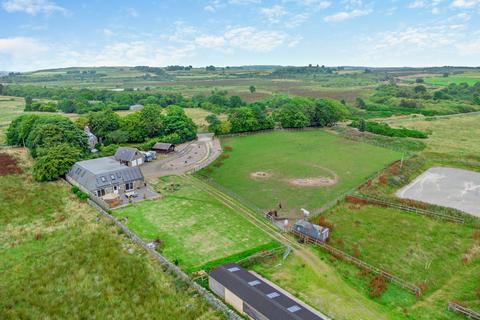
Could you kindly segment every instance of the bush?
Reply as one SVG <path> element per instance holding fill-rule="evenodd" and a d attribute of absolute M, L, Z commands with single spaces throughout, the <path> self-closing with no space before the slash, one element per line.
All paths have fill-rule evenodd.
<path fill-rule="evenodd" d="M 76 186 L 72 186 L 71 191 L 82 201 L 86 201 L 88 198 L 88 194 L 87 194 L 83 192 Z"/>
<path fill-rule="evenodd" d="M 374 298 L 379 297 L 386 291 L 387 287 L 384 277 L 380 275 L 378 275 L 371 280 L 369 284 L 370 292 L 370 297 Z"/>
<path fill-rule="evenodd" d="M 391 128 L 388 124 L 370 121 L 366 122 L 361 120 L 357 121 L 353 121 L 350 126 L 366 131 L 377 134 L 392 137 L 399 137 L 403 138 L 405 137 L 418 138 L 423 139 L 428 138 L 428 134 L 424 132 L 418 130 L 414 130 L 405 128 Z"/>

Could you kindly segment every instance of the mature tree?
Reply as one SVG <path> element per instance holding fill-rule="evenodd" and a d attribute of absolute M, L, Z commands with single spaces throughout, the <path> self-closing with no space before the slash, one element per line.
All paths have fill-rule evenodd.
<path fill-rule="evenodd" d="M 162 108 L 157 105 L 146 105 L 139 113 L 139 123 L 142 130 L 142 136 L 145 138 L 149 138 L 158 136 L 164 134 L 164 121 L 165 117 L 162 113 Z"/>
<path fill-rule="evenodd" d="M 356 99 L 356 103 L 357 107 L 361 109 L 365 109 L 366 108 L 366 104 L 364 100 L 362 98 L 358 97 Z"/>
<path fill-rule="evenodd" d="M 239 132 L 243 132 L 252 131 L 258 130 L 258 122 L 253 112 L 250 108 L 246 107 L 242 107 L 237 109 L 236 109 L 231 112 L 228 119 L 231 124 L 231 132 L 235 133 Z"/>
<path fill-rule="evenodd" d="M 89 149 L 88 147 L 87 138 L 84 133 L 73 124 L 67 117 L 57 122 L 49 122 L 51 121 L 43 122 L 41 118 L 35 123 L 34 127 L 29 134 L 27 140 L 26 145 L 31 151 L 33 157 L 37 157 L 37 149 L 42 148 L 50 148 L 57 145 L 66 143 L 86 153 Z"/>
<path fill-rule="evenodd" d="M 38 115 L 24 114 L 14 119 L 10 124 L 7 130 L 6 136 L 7 144 L 15 146 L 26 146 L 26 141 L 36 121 L 40 118 Z"/>
<path fill-rule="evenodd" d="M 424 79 L 422 78 L 416 78 L 415 82 L 418 83 L 424 83 Z"/>
<path fill-rule="evenodd" d="M 283 128 L 303 128 L 309 125 L 310 121 L 308 117 L 305 114 L 300 107 L 294 104 L 286 104 L 275 113 L 276 120 L 280 122 Z"/>
<path fill-rule="evenodd" d="M 118 129 L 120 125 L 120 116 L 111 110 L 104 110 L 106 111 L 93 112 L 88 114 L 88 120 L 91 130 L 101 141 L 106 138 L 109 133 Z"/>
<path fill-rule="evenodd" d="M 74 120 L 74 123 L 79 129 L 84 130 L 85 126 L 87 126 L 89 125 L 88 120 L 88 118 L 84 117 L 79 117 Z"/>
<path fill-rule="evenodd" d="M 256 87 L 254 85 L 250 85 L 249 90 L 251 94 L 255 93 L 256 91 Z"/>
<path fill-rule="evenodd" d="M 140 120 L 140 116 L 139 111 L 135 113 L 131 113 L 126 116 L 121 118 L 120 129 L 127 134 L 129 142 L 143 142 L 146 137 L 143 127 Z"/>
<path fill-rule="evenodd" d="M 209 125 L 208 128 L 209 132 L 213 132 L 217 134 L 221 124 L 221 122 L 215 114 L 209 114 L 205 119 Z"/>
<path fill-rule="evenodd" d="M 416 85 L 414 89 L 415 93 L 420 94 L 426 93 L 427 91 L 426 87 L 422 85 Z"/>
<path fill-rule="evenodd" d="M 332 99 L 323 98 L 316 100 L 315 113 L 315 122 L 310 124 L 320 126 L 331 126 L 335 125 L 339 121 L 345 119 L 348 114 L 346 107 L 337 101 Z"/>
<path fill-rule="evenodd" d="M 31 96 L 26 96 L 25 99 L 25 111 L 31 111 L 32 109 L 32 104 L 33 100 Z"/>
<path fill-rule="evenodd" d="M 3 84 L 0 83 L 0 95 L 3 95 L 4 88 Z"/>
<path fill-rule="evenodd" d="M 196 132 L 197 128 L 195 124 L 192 119 L 187 116 L 182 108 L 174 105 L 167 107 L 167 115 L 164 121 L 164 130 L 166 135 L 177 134 L 180 138 L 181 142 L 192 140 L 196 138 Z"/>
<path fill-rule="evenodd" d="M 125 143 L 129 141 L 129 136 L 127 132 L 120 129 L 116 129 L 118 130 L 113 131 L 107 135 L 106 139 L 108 143 L 119 144 Z"/>
<path fill-rule="evenodd" d="M 58 102 L 58 108 L 65 113 L 73 113 L 77 112 L 77 107 L 75 101 L 72 99 L 64 99 Z"/>
<path fill-rule="evenodd" d="M 49 148 L 39 153 L 39 157 L 37 158 L 33 167 L 33 176 L 36 181 L 50 181 L 55 180 L 64 175 L 69 171 L 74 163 L 82 159 L 83 154 L 81 150 L 66 143 L 64 144 L 60 144 Z"/>
<path fill-rule="evenodd" d="M 364 118 L 360 119 L 358 123 L 358 127 L 359 131 L 364 132 L 366 129 L 366 123 L 364 119 L 362 119 Z"/>
<path fill-rule="evenodd" d="M 233 108 L 237 108 L 245 105 L 245 104 L 239 96 L 231 96 L 229 99 L 228 103 L 228 107 Z"/>

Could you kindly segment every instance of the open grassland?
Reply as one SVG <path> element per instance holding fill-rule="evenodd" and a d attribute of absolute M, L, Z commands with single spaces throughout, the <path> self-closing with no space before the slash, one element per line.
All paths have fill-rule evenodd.
<path fill-rule="evenodd" d="M 210 264 L 217 260 L 224 261 L 233 261 L 261 250 L 277 246 L 269 236 L 242 216 L 216 199 L 203 192 L 186 179 L 173 177 L 161 178 L 156 187 L 157 191 L 162 193 L 164 197 L 158 200 L 141 202 L 118 210 L 114 210 L 113 214 L 119 218 L 129 217 L 127 226 L 146 241 L 152 241 L 158 238 L 164 242 L 163 254 L 172 261 L 177 261 L 180 266 L 189 272 L 200 269 L 210 262 Z"/>
<path fill-rule="evenodd" d="M 407 118 L 385 121 L 396 127 L 402 126 L 411 129 L 419 130 L 430 133 L 429 138 L 423 141 L 427 144 L 427 150 L 433 152 L 450 154 L 462 157 L 480 154 L 480 144 L 477 142 L 480 135 L 480 114 L 467 114 L 459 116 L 437 117 L 427 118 L 423 117 Z"/>
<path fill-rule="evenodd" d="M 310 130 L 297 132 L 277 132 L 222 139 L 223 148 L 230 147 L 234 150 L 226 153 L 224 157 L 209 167 L 201 172 L 255 205 L 263 209 L 271 209 L 282 203 L 281 214 L 294 215 L 303 207 L 314 212 L 338 196 L 360 184 L 368 177 L 380 170 L 386 165 L 402 157 L 399 153 L 386 149 L 345 139 L 337 135 L 321 130 Z"/>
<path fill-rule="evenodd" d="M 391 284 L 381 297 L 376 299 L 379 303 L 402 312 L 409 319 L 455 319 L 454 315 L 445 309 L 449 301 L 458 301 L 476 310 L 480 309 L 476 288 L 480 285 L 480 235 L 477 230 L 469 226 L 448 223 L 394 209 L 371 206 L 365 206 L 343 203 L 324 214 L 327 220 L 334 225 L 330 244 L 375 266 L 380 267 L 424 288 L 424 293 L 421 298 L 417 299 Z M 335 262 L 337 269 L 341 272 L 360 290 L 368 293 L 368 281 L 363 279 L 342 262 Z"/>
<path fill-rule="evenodd" d="M 29 174 L 0 176 L 0 284 L 0 319 L 7 319 L 81 319 L 90 318 L 105 319 L 109 318 L 122 319 L 142 318 L 167 319 L 220 319 L 221 315 L 215 312 L 189 288 L 161 270 L 160 266 L 140 249 L 127 240 L 111 225 L 86 204 L 78 201 L 63 183 L 35 183 Z M 18 155 L 25 156 L 25 152 L 8 149 Z M 30 164 L 24 159 L 24 169 L 28 172 Z"/>
<path fill-rule="evenodd" d="M 466 83 L 471 86 L 475 85 L 478 82 L 480 82 L 480 73 L 471 73 L 473 74 L 468 74 L 454 75 L 447 77 L 437 76 L 439 77 L 428 77 L 424 78 L 424 82 L 431 85 L 447 86 L 452 83 L 453 83 L 457 84 Z"/>
<path fill-rule="evenodd" d="M 468 257 L 468 253 L 480 248 L 480 243 L 475 238 L 475 229 L 470 226 L 445 222 L 395 209 L 366 205 L 343 203 L 321 215 L 334 225 L 330 244 L 352 255 L 356 254 L 365 261 L 373 265 L 386 269 L 410 282 L 425 285 L 428 291 L 437 289 L 465 265 L 461 260 Z"/>

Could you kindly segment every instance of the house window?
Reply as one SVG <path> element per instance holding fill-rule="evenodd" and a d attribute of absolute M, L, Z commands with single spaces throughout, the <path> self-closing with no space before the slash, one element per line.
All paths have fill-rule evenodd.
<path fill-rule="evenodd" d="M 273 292 L 268 294 L 267 293 L 267 297 L 272 299 L 280 296 L 281 295 L 277 292 Z"/>
<path fill-rule="evenodd" d="M 112 180 L 115 180 L 115 175 L 111 174 L 113 175 L 110 176 Z"/>
<path fill-rule="evenodd" d="M 293 313 L 302 309 L 297 305 L 294 305 L 286 309 L 289 311 Z"/>
<path fill-rule="evenodd" d="M 102 182 L 106 182 L 106 178 L 103 176 L 102 175 L 101 180 Z"/>
<path fill-rule="evenodd" d="M 233 267 L 226 269 L 231 272 L 239 271 L 240 269 L 237 267 Z"/>
<path fill-rule="evenodd" d="M 97 196 L 100 197 L 104 196 L 105 194 L 105 189 L 99 189 L 101 190 L 97 190 Z"/>
<path fill-rule="evenodd" d="M 126 183 L 125 186 L 126 191 L 134 190 L 133 189 L 133 182 L 128 182 L 130 183 Z"/>
<path fill-rule="evenodd" d="M 247 283 L 251 286 L 254 286 L 260 284 L 261 282 L 257 280 L 254 280 Z"/>

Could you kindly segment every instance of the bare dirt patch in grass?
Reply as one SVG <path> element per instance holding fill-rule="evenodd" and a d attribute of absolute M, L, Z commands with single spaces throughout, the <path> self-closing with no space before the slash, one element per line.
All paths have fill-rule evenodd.
<path fill-rule="evenodd" d="M 6 153 L 0 153 L 0 176 L 3 176 L 11 174 L 18 174 L 22 172 L 22 171 L 17 165 L 17 160 L 13 157 L 10 155 Z"/>
<path fill-rule="evenodd" d="M 338 177 L 336 176 L 334 177 L 313 177 L 303 178 L 289 179 L 288 181 L 291 185 L 303 187 L 322 187 L 331 186 L 335 185 L 338 181 Z"/>
<path fill-rule="evenodd" d="M 250 173 L 250 177 L 254 179 L 266 179 L 272 177 L 273 174 L 271 173 L 260 171 L 256 172 L 254 172 Z"/>

